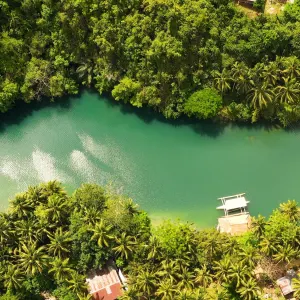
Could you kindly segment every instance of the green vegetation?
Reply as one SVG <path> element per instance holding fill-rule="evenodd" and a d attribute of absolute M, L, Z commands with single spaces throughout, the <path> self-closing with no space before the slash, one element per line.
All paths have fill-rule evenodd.
<path fill-rule="evenodd" d="M 139 210 L 132 200 L 113 193 L 108 190 L 93 184 L 85 184 L 75 191 L 72 196 L 68 196 L 56 181 L 34 187 L 29 187 L 27 191 L 16 195 L 10 204 L 8 212 L 0 214 L 0 299 L 43 299 L 42 295 L 49 294 L 63 300 L 80 299 L 88 299 L 85 279 L 88 271 L 103 266 L 109 259 L 113 259 L 124 271 L 129 281 L 128 290 L 121 299 L 249 299 L 260 299 L 264 286 L 270 286 L 299 256 L 300 245 L 299 240 L 300 231 L 299 224 L 300 219 L 299 208 L 296 201 L 289 201 L 280 205 L 279 209 L 275 210 L 267 221 L 262 215 L 253 219 L 251 231 L 239 237 L 235 237 L 220 233 L 213 229 L 199 231 L 189 224 L 166 222 L 153 228 L 146 213 Z M 296 297 L 300 294 L 300 281 L 296 279 L 293 284 L 296 289 Z"/>
<path fill-rule="evenodd" d="M 5 112 L 22 99 L 28 102 L 40 99 L 44 96 L 54 99 L 65 94 L 77 94 L 80 86 L 94 87 L 100 92 L 111 92 L 114 99 L 128 102 L 137 107 L 149 106 L 160 112 L 167 118 L 176 118 L 183 114 L 203 118 L 210 118 L 226 121 L 255 122 L 259 120 L 282 123 L 285 127 L 300 120 L 300 62 L 298 58 L 300 54 L 300 1 L 286 5 L 284 12 L 277 16 L 260 15 L 251 20 L 237 9 L 232 0 L 101 0 L 60 1 L 42 0 L 1 0 L 0 8 L 0 111 Z M 223 101 L 214 96 L 208 100 L 204 98 L 205 93 L 214 87 Z M 265 1 L 257 1 L 258 5 L 263 6 Z"/>

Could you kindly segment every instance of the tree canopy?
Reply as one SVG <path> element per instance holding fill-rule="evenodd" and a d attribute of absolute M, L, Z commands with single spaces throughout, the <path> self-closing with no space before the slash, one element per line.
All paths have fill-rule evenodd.
<path fill-rule="evenodd" d="M 255 122 L 262 119 L 272 122 L 280 122 L 284 127 L 300 120 L 300 89 L 299 85 L 300 69 L 300 43 L 299 39 L 300 25 L 300 3 L 287 4 L 283 12 L 277 16 L 260 14 L 252 20 L 238 10 L 232 0 L 159 0 L 114 1 L 110 0 L 55 1 L 45 0 L 28 1 L 24 0 L 2 0 L 0 6 L 0 111 L 5 112 L 21 100 L 29 102 L 46 97 L 52 100 L 67 94 L 76 94 L 81 86 L 96 88 L 100 93 L 109 92 L 118 101 L 124 101 L 138 107 L 149 106 L 161 113 L 167 118 L 176 118 L 184 114 L 202 118 L 212 118 L 225 121 Z M 196 101 L 196 95 L 204 94 L 215 88 L 222 98 L 222 102 Z"/>
<path fill-rule="evenodd" d="M 121 268 L 128 281 L 128 289 L 120 299 L 229 299 L 247 299 L 252 300 L 261 299 L 263 288 L 272 285 L 299 257 L 300 243 L 300 231 L 299 226 L 300 216 L 298 203 L 293 199 L 283 203 L 267 219 L 261 216 L 253 218 L 251 230 L 241 236 L 233 236 L 219 232 L 213 228 L 199 230 L 190 223 L 166 221 L 156 226 L 151 225 L 150 218 L 130 199 L 114 193 L 109 189 L 93 184 L 84 184 L 69 196 L 57 181 L 53 181 L 29 188 L 25 192 L 18 194 L 11 201 L 8 211 L 0 213 L 0 299 L 24 300 L 29 299 L 43 299 L 47 294 L 63 300 L 88 299 L 88 292 L 85 280 L 89 272 L 103 267 L 109 260 L 113 260 Z M 293 283 L 296 290 L 295 296 L 299 295 L 299 280 L 295 279 Z"/>

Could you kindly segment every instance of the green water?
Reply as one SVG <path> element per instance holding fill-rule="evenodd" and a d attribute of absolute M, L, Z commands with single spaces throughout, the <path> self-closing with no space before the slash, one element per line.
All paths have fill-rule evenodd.
<path fill-rule="evenodd" d="M 249 209 L 252 214 L 269 214 L 279 203 L 288 199 L 300 199 L 300 161 L 299 157 L 300 143 L 300 131 L 271 130 L 232 126 L 222 127 L 212 124 L 175 122 L 170 123 L 143 111 L 136 111 L 131 108 L 100 97 L 92 93 L 84 92 L 80 97 L 64 102 L 64 106 L 54 105 L 33 110 L 28 114 L 21 114 L 1 122 L 0 133 L 0 209 L 6 208 L 11 197 L 18 191 L 24 190 L 27 185 L 58 178 L 71 191 L 84 182 L 95 182 L 101 184 L 112 183 L 113 188 L 132 197 L 144 210 L 148 211 L 154 222 L 170 218 L 188 220 L 200 226 L 216 225 L 218 197 L 245 192 L 250 203 Z"/>

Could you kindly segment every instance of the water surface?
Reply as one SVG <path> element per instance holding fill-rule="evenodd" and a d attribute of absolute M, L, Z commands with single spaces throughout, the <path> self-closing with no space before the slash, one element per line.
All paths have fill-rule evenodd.
<path fill-rule="evenodd" d="M 144 209 L 149 212 L 154 222 L 170 218 L 188 220 L 200 226 L 216 225 L 218 197 L 244 192 L 251 202 L 250 209 L 251 214 L 268 214 L 282 202 L 288 199 L 300 199 L 299 177 L 300 163 L 299 157 L 300 143 L 300 132 L 266 128 L 229 126 L 223 127 L 212 124 L 189 122 L 167 122 L 153 114 L 142 111 L 137 111 L 125 105 L 118 104 L 90 92 L 85 92 L 79 97 L 67 100 L 61 105 L 52 105 L 31 111 L 28 115 L 26 113 L 2 120 L 0 130 L 0 210 L 8 207 L 8 198 L 12 198 L 16 192 L 24 190 L 28 185 L 55 179 L 62 181 L 70 192 L 83 182 L 95 182 L 103 185 L 111 183 L 116 190 L 130 196 Z"/>

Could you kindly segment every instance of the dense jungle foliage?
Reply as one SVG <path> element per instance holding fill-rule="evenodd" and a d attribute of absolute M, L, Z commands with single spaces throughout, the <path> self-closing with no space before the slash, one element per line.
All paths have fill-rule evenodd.
<path fill-rule="evenodd" d="M 188 223 L 172 222 L 165 222 L 158 226 L 152 226 L 146 213 L 142 211 L 129 199 L 94 184 L 84 184 L 69 197 L 56 181 L 29 188 L 26 192 L 18 194 L 11 200 L 8 212 L 0 214 L 0 300 L 43 299 L 46 295 L 65 300 L 82 299 L 89 299 L 85 279 L 89 271 L 100 268 L 111 258 L 122 269 L 128 280 L 128 289 L 121 299 L 183 299 L 206 300 L 261 299 L 263 287 L 276 285 L 275 280 L 282 276 L 290 265 L 296 265 L 300 249 L 299 208 L 296 201 L 289 201 L 280 205 L 267 220 L 261 216 L 253 218 L 251 231 L 239 237 L 222 234 L 214 229 L 198 230 Z M 300 280 L 296 279 L 293 283 L 296 291 L 294 296 L 300 298 Z"/>
<path fill-rule="evenodd" d="M 52 0 L 0 0 L 0 111 L 4 112 L 22 100 L 29 102 L 45 97 L 55 98 L 67 94 L 77 94 L 80 86 L 94 87 L 100 92 L 111 92 L 114 99 L 128 102 L 137 107 L 150 106 L 168 118 L 175 118 L 184 115 L 228 121 L 256 121 L 260 119 L 280 123 L 286 127 L 300 119 L 300 33 L 300 1 L 286 5 L 284 10 L 278 17 L 261 14 L 252 20 L 238 10 L 232 0 Z"/>

